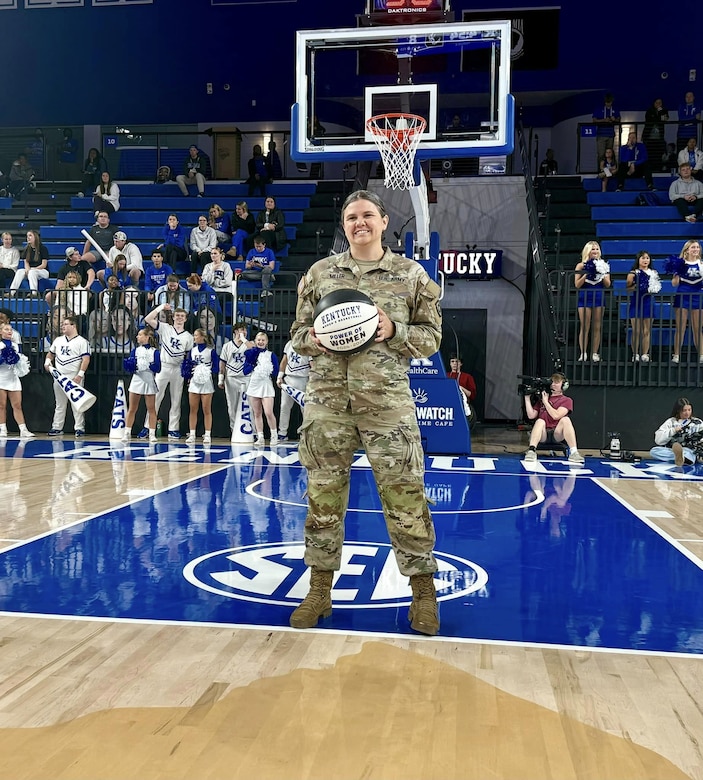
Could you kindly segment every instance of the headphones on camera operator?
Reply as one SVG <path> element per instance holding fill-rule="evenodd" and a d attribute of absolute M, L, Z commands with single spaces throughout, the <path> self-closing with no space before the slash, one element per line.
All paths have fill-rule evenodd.
<path fill-rule="evenodd" d="M 562 391 L 566 391 L 569 387 L 569 381 L 564 373 L 559 371 L 555 371 L 552 375 L 553 377 L 556 376 L 560 377 L 562 381 Z"/>

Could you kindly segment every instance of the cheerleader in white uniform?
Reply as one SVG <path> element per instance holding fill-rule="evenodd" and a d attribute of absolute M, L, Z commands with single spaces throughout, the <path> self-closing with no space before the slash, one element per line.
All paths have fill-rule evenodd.
<path fill-rule="evenodd" d="M 125 440 L 130 440 L 132 433 L 132 427 L 141 398 L 144 397 L 147 413 L 147 419 L 156 424 L 156 413 L 155 402 L 157 391 L 156 375 L 161 371 L 161 365 L 160 352 L 157 348 L 156 336 L 152 328 L 146 327 L 139 330 L 136 337 L 138 346 L 132 350 L 129 356 L 124 359 L 124 366 L 126 370 L 133 374 L 128 390 L 128 410 L 126 419 Z M 149 429 L 149 442 L 157 442 L 156 429 Z"/>
<path fill-rule="evenodd" d="M 277 377 L 279 370 L 279 360 L 268 348 L 268 337 L 266 333 L 258 332 L 254 340 L 255 346 L 245 351 L 245 362 L 243 370 L 244 375 L 249 377 L 249 384 L 247 390 L 247 394 L 254 417 L 256 436 L 255 446 L 264 446 L 263 414 L 265 414 L 271 433 L 270 446 L 276 446 L 278 442 L 277 422 L 273 410 L 275 392 L 272 377 Z"/>
<path fill-rule="evenodd" d="M 194 345 L 183 364 L 184 377 L 190 380 L 188 389 L 189 397 L 189 435 L 186 440 L 187 445 L 195 442 L 198 413 L 199 408 L 202 404 L 205 430 L 202 443 L 207 444 L 211 442 L 212 415 L 212 399 L 215 388 L 214 376 L 219 375 L 220 361 L 214 348 L 212 339 L 206 330 L 199 328 L 193 332 Z"/>
<path fill-rule="evenodd" d="M 22 408 L 22 386 L 16 368 L 19 361 L 20 351 L 13 339 L 13 329 L 9 323 L 4 323 L 0 328 L 0 438 L 7 437 L 7 402 L 9 398 L 15 419 L 19 427 L 20 438 L 27 439 L 35 435 L 27 429 Z"/>

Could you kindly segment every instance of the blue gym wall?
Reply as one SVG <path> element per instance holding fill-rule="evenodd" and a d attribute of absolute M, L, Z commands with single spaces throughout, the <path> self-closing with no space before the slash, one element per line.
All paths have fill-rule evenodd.
<path fill-rule="evenodd" d="M 158 0 L 145 4 L 127 1 L 111 6 L 100 0 L 83 0 L 83 7 L 25 8 L 26 0 L 16 0 L 17 8 L 10 8 L 8 0 L 0 5 L 0 28 L 3 40 L 0 85 L 0 127 L 96 124 L 286 121 L 294 95 L 294 30 L 355 26 L 355 15 L 363 10 L 364 0 L 295 0 L 289 2 L 198 0 Z M 513 93 L 549 93 L 524 107 L 525 124 L 548 127 L 572 116 L 590 112 L 594 105 L 594 91 L 614 90 L 621 110 L 643 110 L 659 95 L 673 111 L 694 83 L 689 82 L 689 69 L 700 68 L 699 48 L 683 42 L 686 19 L 699 20 L 698 4 L 685 0 L 668 7 L 653 3 L 629 5 L 626 11 L 601 0 L 567 0 L 561 7 L 558 42 L 547 37 L 540 45 L 559 47 L 559 68 L 548 71 L 515 71 L 513 79 Z M 472 92 L 472 75 L 455 73 L 441 79 L 442 93 Z M 484 9 L 495 4 L 453 0 L 452 6 L 459 21 L 463 9 Z M 349 85 L 336 83 L 334 74 L 322 74 L 330 95 L 349 91 Z M 531 8 L 535 3 L 515 2 L 494 5 Z M 562 90 L 584 93 L 555 99 Z M 213 82 L 213 95 L 206 95 L 205 83 Z"/>

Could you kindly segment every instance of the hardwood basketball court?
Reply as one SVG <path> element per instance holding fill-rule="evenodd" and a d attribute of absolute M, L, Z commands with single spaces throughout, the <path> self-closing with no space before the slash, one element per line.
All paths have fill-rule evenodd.
<path fill-rule="evenodd" d="M 701 778 L 701 590 L 703 472 L 619 465 L 589 456 L 584 471 L 542 458 L 534 470 L 511 453 L 475 455 L 473 459 L 428 460 L 427 484 L 437 525 L 442 636 L 430 639 L 410 633 L 402 584 L 393 579 L 369 472 L 361 456 L 354 471 L 344 575 L 335 584 L 335 613 L 316 630 L 295 632 L 286 625 L 302 565 L 295 552 L 302 539 L 304 479 L 294 447 L 255 453 L 242 446 L 110 445 L 104 438 L 78 443 L 66 441 L 4 442 L 0 494 L 2 541 L 0 775 L 9 778 L 351 778 Z M 507 448 L 518 454 L 522 446 L 512 436 Z"/>

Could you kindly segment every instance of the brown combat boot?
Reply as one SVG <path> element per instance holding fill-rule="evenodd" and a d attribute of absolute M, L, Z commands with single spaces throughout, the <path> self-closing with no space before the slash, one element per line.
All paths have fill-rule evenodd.
<path fill-rule="evenodd" d="M 299 606 L 295 609 L 290 618 L 290 626 L 297 628 L 311 628 L 316 626 L 319 619 L 330 616 L 332 612 L 331 591 L 333 576 L 334 572 L 311 567 L 310 589 L 308 594 Z"/>
<path fill-rule="evenodd" d="M 435 586 L 432 573 L 412 575 L 409 579 L 413 594 L 413 598 L 408 615 L 412 629 L 418 632 L 433 636 L 439 632 L 439 620 Z"/>

